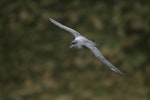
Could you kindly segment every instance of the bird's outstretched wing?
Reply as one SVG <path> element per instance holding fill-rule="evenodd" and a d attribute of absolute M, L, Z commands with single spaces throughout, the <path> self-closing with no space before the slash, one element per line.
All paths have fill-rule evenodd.
<path fill-rule="evenodd" d="M 48 19 L 55 25 L 61 28 L 62 29 L 63 29 L 71 33 L 74 37 L 80 36 L 82 35 L 78 32 L 74 30 L 73 29 L 66 26 L 58 22 L 51 18 Z"/>
<path fill-rule="evenodd" d="M 120 74 L 124 76 L 124 74 L 112 64 L 106 59 L 105 58 L 102 54 L 98 49 L 96 46 L 88 44 L 85 45 L 85 46 L 90 49 L 97 58 L 104 64 L 109 68 L 115 72 Z"/>

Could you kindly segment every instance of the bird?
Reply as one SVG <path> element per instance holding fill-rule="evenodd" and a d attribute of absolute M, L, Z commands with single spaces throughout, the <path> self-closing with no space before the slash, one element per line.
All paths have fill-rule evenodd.
<path fill-rule="evenodd" d="M 62 24 L 55 20 L 51 18 L 49 18 L 50 22 L 62 29 L 67 31 L 71 33 L 74 37 L 74 39 L 71 43 L 71 44 L 70 48 L 74 47 L 79 48 L 85 47 L 91 50 L 92 52 L 98 60 L 99 60 L 105 65 L 113 71 L 123 76 L 124 76 L 124 73 L 123 73 L 111 63 L 106 59 L 97 47 L 97 43 L 93 41 L 88 39 L 84 36 L 80 34 L 80 33 L 73 29 Z"/>

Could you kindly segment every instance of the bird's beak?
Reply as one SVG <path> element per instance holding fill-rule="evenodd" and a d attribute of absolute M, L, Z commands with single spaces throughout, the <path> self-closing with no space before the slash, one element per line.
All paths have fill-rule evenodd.
<path fill-rule="evenodd" d="M 72 45 L 69 47 L 72 48 L 74 46 Z"/>

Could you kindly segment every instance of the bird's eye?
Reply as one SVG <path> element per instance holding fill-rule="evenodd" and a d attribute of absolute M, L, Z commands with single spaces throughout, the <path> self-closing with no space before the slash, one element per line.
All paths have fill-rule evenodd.
<path fill-rule="evenodd" d="M 74 41 L 70 44 L 77 44 L 77 41 Z"/>

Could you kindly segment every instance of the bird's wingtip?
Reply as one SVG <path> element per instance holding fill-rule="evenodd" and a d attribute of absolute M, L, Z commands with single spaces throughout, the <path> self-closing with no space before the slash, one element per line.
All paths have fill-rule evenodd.
<path fill-rule="evenodd" d="M 124 76 L 126 75 L 119 70 L 118 69 L 116 70 L 112 68 L 110 69 L 117 73 L 123 76 Z"/>
<path fill-rule="evenodd" d="M 51 18 L 48 19 L 51 21 L 53 21 L 53 19 Z"/>
<path fill-rule="evenodd" d="M 58 22 L 51 18 L 49 18 L 50 22 L 53 22 L 51 23 L 56 24 L 57 23 L 58 25 Z"/>
<path fill-rule="evenodd" d="M 120 71 L 116 73 L 120 74 L 121 76 L 125 76 L 125 74 Z"/>
<path fill-rule="evenodd" d="M 121 72 L 120 74 L 121 76 L 125 76 L 125 74 Z"/>

